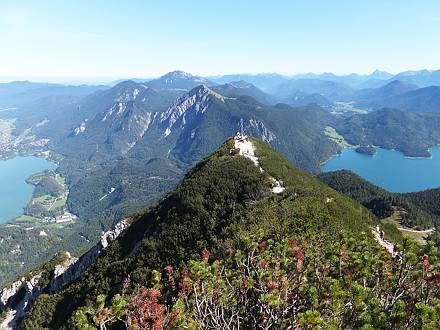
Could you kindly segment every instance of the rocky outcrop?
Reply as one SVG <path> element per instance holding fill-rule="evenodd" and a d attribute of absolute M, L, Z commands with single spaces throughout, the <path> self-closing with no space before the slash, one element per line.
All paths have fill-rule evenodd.
<path fill-rule="evenodd" d="M 85 254 L 79 258 L 73 257 L 66 251 L 62 262 L 56 265 L 49 271 L 45 270 L 38 273 L 30 278 L 23 277 L 0 291 L 0 310 L 6 311 L 6 317 L 0 323 L 0 330 L 16 329 L 25 315 L 29 304 L 36 300 L 40 294 L 45 292 L 50 293 L 56 293 L 75 280 L 94 262 L 101 252 L 127 228 L 129 224 L 127 220 L 123 220 L 116 225 L 114 229 L 106 232 L 102 235 L 100 241 L 91 249 Z M 39 280 L 44 276 L 49 276 L 50 280 L 49 284 L 42 287 Z"/>
<path fill-rule="evenodd" d="M 249 121 L 249 125 L 251 129 L 256 129 L 258 132 L 260 136 L 263 141 L 270 144 L 272 142 L 276 139 L 276 137 L 274 133 L 268 129 L 266 127 L 263 121 L 255 119 L 250 119 Z"/>
<path fill-rule="evenodd" d="M 0 324 L 0 330 L 12 329 L 16 329 L 24 316 L 29 303 L 33 301 L 41 294 L 42 290 L 38 285 L 39 280 L 41 276 L 41 273 L 29 279 L 23 278 L 13 283 L 8 287 L 3 289 L 0 293 L 0 309 L 6 311 L 6 317 Z"/>
<path fill-rule="evenodd" d="M 100 241 L 91 249 L 77 260 L 69 265 L 68 267 L 59 267 L 57 276 L 54 275 L 51 280 L 49 292 L 55 293 L 64 287 L 78 278 L 96 259 L 103 250 L 114 240 L 121 234 L 124 229 L 128 227 L 128 220 L 123 220 L 117 224 L 113 230 L 108 231 L 103 234 Z"/>

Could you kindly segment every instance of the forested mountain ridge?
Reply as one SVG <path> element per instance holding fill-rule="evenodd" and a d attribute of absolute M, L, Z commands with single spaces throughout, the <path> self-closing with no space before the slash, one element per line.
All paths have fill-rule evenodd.
<path fill-rule="evenodd" d="M 378 88 L 361 89 L 356 91 L 347 98 L 351 100 L 360 107 L 373 110 L 377 110 L 386 107 L 391 108 L 395 108 L 400 110 L 418 113 L 435 113 L 439 111 L 440 107 L 440 86 L 431 86 L 420 88 L 418 86 L 398 80 L 394 80 L 386 85 Z"/>
<path fill-rule="evenodd" d="M 169 97 L 170 91 L 154 91 L 135 83 L 123 95 L 124 99 L 118 99 L 93 118 L 75 128 L 70 135 L 57 144 L 55 148 L 58 152 L 85 160 L 101 161 L 126 155 L 130 158 L 145 159 L 156 157 L 165 158 L 170 157 L 191 164 L 215 149 L 222 141 L 236 132 L 242 123 L 245 130 L 251 135 L 259 137 L 275 146 L 294 162 L 307 170 L 314 172 L 318 171 L 319 164 L 338 149 L 323 134 L 324 128 L 331 119 L 329 114 L 316 106 L 293 109 L 287 106 L 266 106 L 247 96 L 234 95 L 235 97 L 223 95 L 204 85 L 199 86 L 184 94 L 174 101 Z M 146 92 L 155 95 L 162 103 L 143 97 Z M 322 149 L 323 155 L 318 154 L 317 149 Z M 289 143 L 293 139 L 299 143 Z M 293 125 L 297 128 L 289 130 Z"/>
<path fill-rule="evenodd" d="M 407 156 L 414 157 L 430 157 L 429 148 L 440 144 L 440 116 L 437 114 L 417 114 L 390 108 L 385 108 L 380 110 L 370 112 L 366 114 L 357 114 L 336 123 L 337 130 L 351 145 L 373 145 L 382 147 L 388 149 L 395 149 L 400 151 Z"/>
<path fill-rule="evenodd" d="M 430 189 L 418 192 L 414 192 L 401 194 L 406 198 L 426 211 L 440 217 L 440 203 L 439 205 L 440 197 L 440 188 L 435 189 Z"/>
<path fill-rule="evenodd" d="M 440 189 L 431 189 L 419 192 L 407 193 L 391 193 L 376 186 L 350 171 L 343 170 L 319 174 L 318 178 L 334 189 L 344 194 L 360 203 L 376 215 L 379 219 L 392 218 L 395 223 L 391 224 L 386 222 L 381 225 L 387 227 L 391 230 L 396 231 L 395 225 L 404 226 L 404 229 L 412 228 L 418 231 L 424 231 L 430 233 L 423 238 L 422 242 L 427 240 L 433 244 L 437 250 L 437 254 L 440 256 L 440 222 L 440 211 L 439 207 Z"/>
<path fill-rule="evenodd" d="M 419 113 L 423 112 L 427 112 L 438 113 L 440 110 L 440 86 L 430 86 L 411 91 L 395 97 L 391 97 L 383 102 L 382 106 L 394 107 L 400 109 L 407 111 Z"/>
<path fill-rule="evenodd" d="M 277 98 L 262 91 L 252 84 L 242 80 L 238 81 L 234 81 L 221 85 L 216 85 L 211 88 L 220 94 L 230 97 L 248 96 L 252 97 L 259 102 L 267 105 L 274 104 L 278 102 Z"/>
<path fill-rule="evenodd" d="M 370 108 L 384 107 L 384 103 L 390 98 L 401 95 L 407 92 L 413 91 L 418 89 L 418 86 L 400 81 L 399 80 L 395 80 L 381 87 L 377 88 L 362 89 L 354 92 L 349 98 L 353 100 L 358 104 Z"/>
<path fill-rule="evenodd" d="M 391 216 L 396 208 L 406 210 L 402 215 L 402 224 L 411 227 L 417 227 L 425 229 L 440 226 L 440 214 L 436 205 L 438 201 L 437 197 L 439 193 L 438 189 L 422 192 L 405 194 L 391 193 L 383 189 L 376 186 L 350 171 L 344 170 L 319 174 L 318 178 L 334 189 L 357 201 L 370 210 L 380 219 L 386 218 Z"/>
<path fill-rule="evenodd" d="M 338 325 L 347 328 L 393 328 L 405 325 L 413 327 L 436 326 L 439 321 L 437 313 L 440 302 L 436 297 L 437 264 L 431 250 L 427 247 L 423 250 L 407 241 L 400 248 L 402 261 L 392 258 L 373 238 L 371 230 L 378 220 L 363 207 L 290 164 L 271 148 L 257 139 L 250 139 L 256 156 L 241 156 L 243 149 L 237 150 L 233 140 L 229 140 L 210 156 L 204 159 L 189 172 L 183 181 L 158 204 L 132 220 L 131 224 L 100 256 L 94 264 L 76 281 L 57 294 L 42 294 L 31 307 L 22 324 L 23 328 L 78 329 L 100 327 L 117 328 L 133 326 L 177 328 L 203 328 L 226 324 L 252 327 L 293 325 L 297 327 Z M 285 191 L 272 192 L 273 180 L 281 181 Z M 223 317 L 217 319 L 217 312 L 205 314 L 205 308 L 215 308 Z M 384 298 L 394 293 L 399 297 L 392 301 Z M 427 294 L 422 296 L 416 288 L 422 286 Z M 409 285 L 401 287 L 402 275 Z"/>
<path fill-rule="evenodd" d="M 106 92 L 109 96 L 107 102 L 102 102 L 103 95 L 93 95 L 86 100 L 82 110 L 83 116 L 87 113 L 92 114 L 86 117 L 53 147 L 61 153 L 83 159 L 97 158 L 98 161 L 107 157 L 118 157 L 128 152 L 145 133 L 156 114 L 164 111 L 175 102 L 175 99 L 182 95 L 184 91 L 168 90 L 156 90 L 141 83 L 128 81 L 119 84 Z"/>

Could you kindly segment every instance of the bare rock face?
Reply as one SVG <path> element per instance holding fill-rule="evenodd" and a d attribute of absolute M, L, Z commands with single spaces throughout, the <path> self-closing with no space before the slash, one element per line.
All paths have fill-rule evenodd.
<path fill-rule="evenodd" d="M 123 220 L 116 225 L 114 229 L 106 232 L 101 236 L 101 240 L 91 249 L 78 259 L 67 267 L 61 267 L 57 270 L 59 271 L 58 276 L 54 276 L 51 281 L 50 286 L 50 292 L 55 293 L 78 278 L 96 259 L 103 250 L 125 230 L 128 226 L 128 220 Z"/>
<path fill-rule="evenodd" d="M 175 126 L 178 125 L 183 128 L 191 116 L 194 117 L 205 112 L 211 103 L 213 97 L 223 102 L 224 102 L 226 98 L 204 85 L 202 85 L 181 97 L 166 111 L 161 114 L 159 120 L 162 126 L 166 126 L 164 133 L 165 138 L 169 135 Z"/>
<path fill-rule="evenodd" d="M 49 285 L 49 291 L 52 292 L 56 292 L 64 286 L 71 282 L 72 281 L 66 281 L 64 275 L 78 260 L 78 258 L 69 256 L 71 254 L 67 252 L 67 253 L 69 257 L 66 261 L 58 265 L 56 265 Z"/>
<path fill-rule="evenodd" d="M 265 124 L 260 120 L 255 119 L 251 119 L 250 118 L 249 123 L 250 128 L 255 129 L 256 129 L 261 137 L 262 140 L 267 143 L 271 143 L 276 140 L 276 136 L 273 132 L 266 128 Z"/>
<path fill-rule="evenodd" d="M 29 303 L 33 301 L 41 294 L 42 290 L 38 287 L 38 283 L 41 276 L 41 273 L 34 276 L 28 280 L 24 277 L 13 283 L 8 287 L 3 289 L 0 293 L 0 308 L 7 311 L 6 317 L 0 324 L 0 330 L 12 329 L 16 329 L 21 319 L 23 318 Z"/>
<path fill-rule="evenodd" d="M 30 303 L 34 302 L 43 292 L 56 293 L 77 279 L 98 257 L 101 252 L 127 228 L 129 224 L 127 220 L 123 220 L 117 224 L 113 230 L 108 231 L 103 234 L 100 241 L 89 251 L 79 258 L 73 257 L 67 252 L 65 252 L 65 257 L 63 261 L 55 266 L 50 275 L 50 283 L 46 286 L 42 288 L 39 284 L 43 271 L 37 274 L 28 279 L 24 277 L 16 281 L 7 287 L 3 288 L 0 292 L 0 310 L 6 311 L 6 316 L 3 321 L 0 321 L 0 330 L 17 329 L 25 314 Z"/>

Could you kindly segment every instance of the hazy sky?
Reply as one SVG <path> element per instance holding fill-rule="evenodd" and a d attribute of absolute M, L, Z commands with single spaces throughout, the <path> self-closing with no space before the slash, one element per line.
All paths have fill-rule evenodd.
<path fill-rule="evenodd" d="M 440 1 L 387 0 L 301 0 L 219 0 L 215 1 L 201 0 L 125 0 L 53 0 L 0 0 L 0 76 L 5 77 L 152 77 L 176 69 L 204 75 L 235 73 L 277 72 L 287 74 L 331 71 L 339 74 L 352 72 L 365 73 L 377 68 L 393 72 L 420 68 L 440 69 Z"/>

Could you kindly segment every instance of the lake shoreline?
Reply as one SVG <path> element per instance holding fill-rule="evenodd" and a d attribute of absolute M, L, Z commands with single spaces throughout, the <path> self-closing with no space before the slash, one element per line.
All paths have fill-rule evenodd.
<path fill-rule="evenodd" d="M 430 154 L 430 156 L 429 157 L 417 156 L 408 156 L 406 155 L 401 151 L 395 148 L 389 149 L 379 146 L 373 145 L 376 149 L 388 150 L 389 151 L 398 152 L 402 154 L 405 158 L 412 159 L 432 159 L 432 155 L 431 150 L 433 148 L 440 148 L 440 145 L 434 146 L 427 149 L 427 150 Z M 339 153 L 332 154 L 331 156 L 319 164 L 319 167 L 321 167 L 327 163 L 333 158 L 336 157 L 340 157 L 342 154 L 343 150 L 348 149 L 352 149 L 354 150 L 360 146 L 353 145 L 349 145 L 351 146 L 346 146 L 342 147 Z M 377 152 L 377 150 L 376 151 L 375 153 L 371 155 L 363 153 L 358 153 L 363 155 L 372 157 L 376 156 Z"/>
<path fill-rule="evenodd" d="M 326 172 L 345 169 L 352 171 L 365 179 L 382 188 L 391 192 L 400 193 L 414 192 L 429 189 L 440 188 L 440 174 L 437 168 L 440 168 L 440 147 L 436 146 L 428 149 L 431 155 L 430 157 L 410 157 L 406 156 L 400 151 L 387 149 L 375 146 L 378 149 L 374 156 L 357 153 L 353 147 L 342 148 L 340 153 L 333 155 L 326 161 L 321 164 L 320 168 L 322 172 Z"/>
<path fill-rule="evenodd" d="M 23 215 L 25 208 L 32 199 L 35 191 L 35 187 L 25 181 L 33 174 L 47 170 L 54 170 L 58 167 L 57 163 L 47 159 L 33 155 L 19 155 L 14 157 L 6 159 L 0 159 L 0 177 L 2 185 L 0 192 L 0 209 L 3 213 L 0 216 L 0 225 L 5 224 L 12 224 L 17 217 Z"/>

